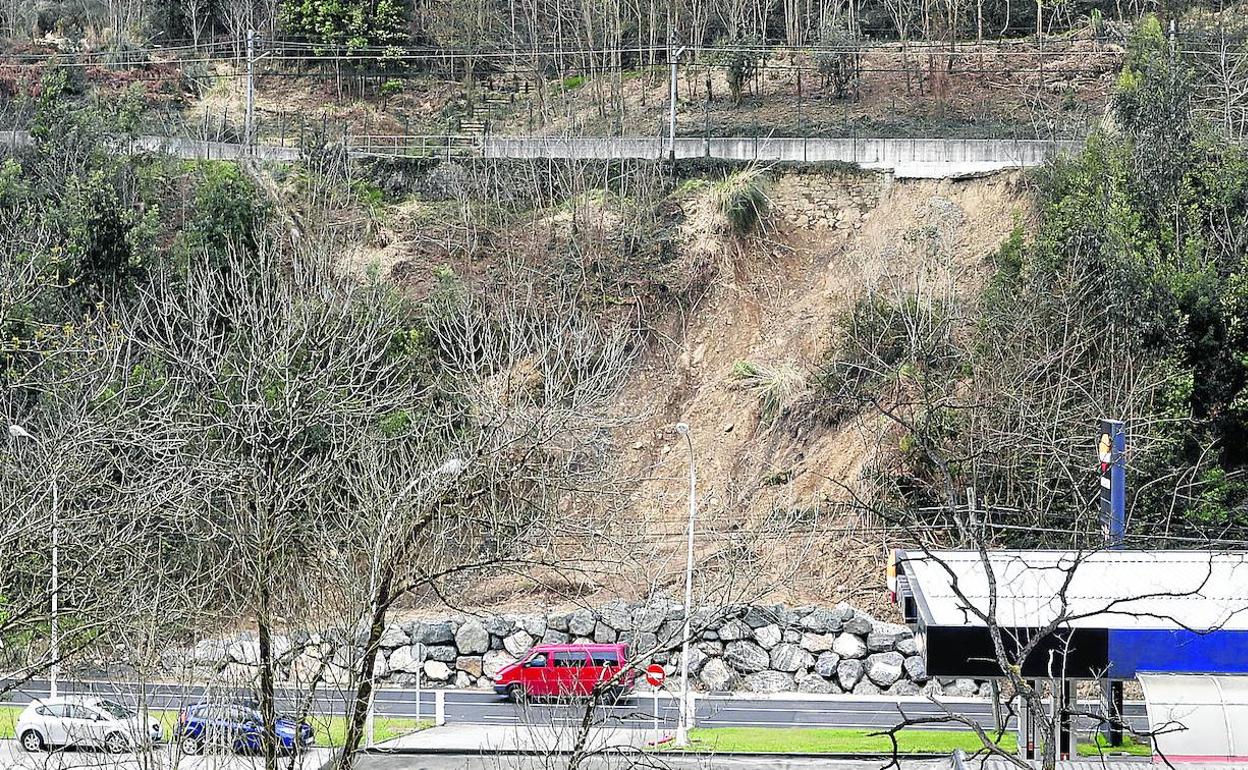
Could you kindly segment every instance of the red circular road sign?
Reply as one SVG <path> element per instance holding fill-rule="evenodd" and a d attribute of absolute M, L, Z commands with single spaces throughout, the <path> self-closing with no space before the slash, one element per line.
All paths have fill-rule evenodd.
<path fill-rule="evenodd" d="M 645 678 L 647 683 L 653 687 L 660 687 L 664 682 L 666 677 L 666 673 L 661 665 L 656 663 L 649 666 L 646 670 Z"/>

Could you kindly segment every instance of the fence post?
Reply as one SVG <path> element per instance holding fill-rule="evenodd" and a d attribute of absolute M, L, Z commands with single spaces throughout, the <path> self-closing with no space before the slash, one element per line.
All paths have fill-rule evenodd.
<path fill-rule="evenodd" d="M 445 690 L 440 689 L 435 691 L 435 726 L 442 726 L 446 724 L 445 711 Z"/>

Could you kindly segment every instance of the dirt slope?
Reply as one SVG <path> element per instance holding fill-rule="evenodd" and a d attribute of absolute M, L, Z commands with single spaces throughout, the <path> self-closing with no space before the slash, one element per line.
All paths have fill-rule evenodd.
<path fill-rule="evenodd" d="M 744 599 L 764 596 L 791 601 L 845 599 L 868 605 L 881 596 L 884 535 L 857 522 L 829 516 L 819 504 L 847 497 L 887 437 L 883 426 L 866 416 L 840 425 L 782 428 L 763 418 L 758 394 L 732 375 L 740 360 L 798 371 L 808 379 L 830 347 L 836 320 L 867 290 L 944 282 L 955 291 L 976 292 L 986 271 L 986 260 L 1029 208 L 1019 175 L 1007 174 L 969 181 L 894 181 L 884 175 L 784 176 L 771 187 L 773 213 L 766 237 L 758 244 L 738 244 L 722 237 L 723 260 L 719 280 L 699 304 L 668 328 L 670 343 L 656 348 L 631 381 L 621 400 L 620 413 L 645 415 L 624 438 L 620 473 L 641 478 L 615 521 L 617 538 L 639 545 L 634 566 L 646 579 L 631 574 L 612 590 L 678 583 L 682 577 L 688 455 L 682 439 L 663 427 L 679 421 L 690 425 L 698 472 L 700 559 L 738 573 L 732 584 Z M 780 524 L 804 534 L 777 535 Z"/>

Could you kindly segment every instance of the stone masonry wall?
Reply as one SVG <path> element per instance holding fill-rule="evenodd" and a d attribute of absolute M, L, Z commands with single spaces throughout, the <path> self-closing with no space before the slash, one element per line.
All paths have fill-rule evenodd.
<path fill-rule="evenodd" d="M 691 619 L 690 669 L 696 685 L 704 690 L 915 695 L 921 693 L 974 696 L 980 684 L 969 680 L 942 682 L 929 680 L 913 634 L 907 627 L 880 621 L 843 603 L 834 607 L 743 605 L 695 610 Z M 380 681 L 409 686 L 419 677 L 424 686 L 490 688 L 498 671 L 540 643 L 628 643 L 634 660 L 662 663 L 672 675 L 678 671 L 684 612 L 675 602 L 626 603 L 619 600 L 600 607 L 547 614 L 512 614 L 417 620 L 388 624 L 382 637 L 376 672 Z M 306 681 L 319 676 L 330 682 L 347 683 L 352 667 L 362 653 L 358 639 L 334 643 L 317 635 L 275 640 L 281 677 L 289 681 Z M 254 672 L 259 647 L 249 633 L 234 638 L 205 640 L 196 645 L 187 657 L 199 674 L 244 681 Z"/>

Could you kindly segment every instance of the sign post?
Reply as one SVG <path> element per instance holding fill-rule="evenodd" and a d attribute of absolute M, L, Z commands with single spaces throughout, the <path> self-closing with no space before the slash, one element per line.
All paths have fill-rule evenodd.
<path fill-rule="evenodd" d="M 1100 471 L 1100 522 L 1106 545 L 1109 549 L 1122 549 L 1124 545 L 1125 529 L 1126 455 L 1126 428 L 1122 421 L 1105 419 L 1101 421 L 1097 452 Z"/>
<path fill-rule="evenodd" d="M 1100 514 L 1101 526 L 1107 548 L 1114 550 L 1124 549 L 1125 533 L 1126 448 L 1126 429 L 1123 421 L 1105 419 L 1101 421 L 1097 452 L 1100 471 Z M 1107 711 L 1113 720 L 1121 717 L 1124 703 L 1123 682 L 1110 680 L 1107 689 Z M 1120 723 L 1113 721 L 1108 725 L 1107 734 L 1109 746 L 1122 746 L 1123 732 Z"/>
<path fill-rule="evenodd" d="M 654 663 L 647 667 L 645 674 L 645 680 L 653 689 L 653 699 L 654 703 L 653 720 L 654 737 L 653 745 L 658 746 L 660 739 L 659 691 L 666 680 L 666 673 L 660 664 Z"/>

